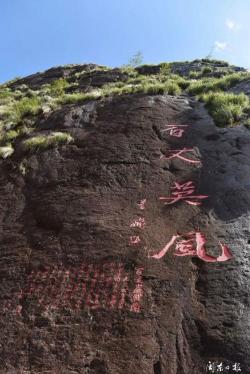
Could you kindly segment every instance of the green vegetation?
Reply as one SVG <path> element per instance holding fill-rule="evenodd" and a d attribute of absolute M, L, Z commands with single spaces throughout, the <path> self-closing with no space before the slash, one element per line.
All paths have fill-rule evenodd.
<path fill-rule="evenodd" d="M 64 132 L 55 132 L 46 136 L 44 135 L 35 136 L 24 141 L 23 144 L 25 150 L 30 151 L 34 151 L 43 150 L 51 148 L 58 146 L 58 145 L 67 144 L 73 141 L 73 137 L 69 134 Z"/>
<path fill-rule="evenodd" d="M 116 84 L 110 84 L 104 85 L 100 92 L 100 96 L 110 96 L 115 95 L 132 94 L 136 93 L 153 94 L 164 94 L 177 95 L 181 93 L 181 89 L 177 82 L 173 80 L 169 80 L 164 82 L 160 82 L 156 80 L 151 77 L 151 79 L 142 79 L 138 78 L 128 84 L 124 84 L 123 86 L 119 86 Z"/>
<path fill-rule="evenodd" d="M 121 81 L 107 83 L 97 88 L 93 88 L 79 84 L 84 76 L 88 77 L 96 71 L 102 70 L 107 75 L 110 68 L 102 66 L 93 66 L 70 75 L 66 78 L 55 79 L 52 83 L 33 88 L 28 85 L 15 83 L 15 87 L 9 85 L 13 80 L 0 86 L 0 157 L 4 158 L 10 156 L 13 152 L 16 141 L 22 137 L 27 138 L 31 133 L 36 131 L 37 114 L 41 113 L 45 114 L 65 104 L 81 104 L 93 100 L 101 100 L 102 98 L 128 94 L 146 94 L 153 95 L 162 94 L 177 95 L 184 93 L 191 95 L 204 102 L 210 114 L 218 126 L 231 126 L 242 121 L 246 126 L 250 126 L 250 120 L 246 118 L 250 111 L 250 104 L 247 96 L 233 94 L 228 92 L 233 86 L 245 80 L 250 80 L 250 72 L 236 72 L 233 67 L 222 61 L 204 59 L 191 62 L 189 68 L 183 62 L 169 63 L 161 63 L 155 68 L 151 65 L 140 65 L 142 56 L 138 52 L 128 64 L 119 69 L 124 73 Z M 35 135 L 23 141 L 24 148 L 28 150 L 45 149 L 73 141 L 68 133 L 55 132 L 47 136 Z M 171 71 L 181 71 L 175 75 Z M 190 70 L 195 68 L 197 64 L 197 70 Z"/>
<path fill-rule="evenodd" d="M 15 103 L 12 109 L 13 110 L 12 115 L 12 119 L 17 123 L 24 117 L 28 115 L 34 115 L 38 114 L 41 109 L 40 102 L 40 100 L 36 97 L 32 97 L 30 98 L 26 97 L 24 98 L 23 98 L 19 101 Z"/>
<path fill-rule="evenodd" d="M 192 95 L 198 95 L 209 92 L 214 91 L 223 90 L 227 90 L 234 86 L 236 84 L 246 79 L 250 79 L 250 74 L 247 72 L 241 72 L 239 73 L 235 73 L 221 77 L 222 78 L 208 78 L 199 80 L 191 83 L 188 90 L 188 93 Z"/>
<path fill-rule="evenodd" d="M 205 106 L 207 107 L 208 111 L 213 118 L 217 126 L 225 126 L 232 125 L 241 119 L 244 114 L 244 110 L 249 107 L 249 99 L 246 95 L 242 94 L 237 95 L 229 93 L 219 92 L 209 92 L 211 93 L 205 94 L 200 98 L 205 102 Z"/>
<path fill-rule="evenodd" d="M 62 96 L 65 94 L 65 90 L 69 85 L 69 84 L 66 79 L 62 78 L 61 78 L 57 80 L 56 80 L 51 83 L 50 88 L 51 95 L 55 97 Z"/>
<path fill-rule="evenodd" d="M 194 62 L 198 62 L 200 61 L 204 63 L 214 64 L 224 66 L 229 66 L 229 63 L 225 61 L 221 60 L 212 59 L 208 58 L 204 58 L 200 60 L 194 60 Z"/>
<path fill-rule="evenodd" d="M 10 89 L 6 88 L 2 88 L 1 90 L 0 88 L 0 101 L 1 103 L 7 99 L 11 97 L 12 97 L 12 93 Z"/>
<path fill-rule="evenodd" d="M 201 72 L 203 76 L 204 75 L 214 72 L 213 71 L 213 69 L 209 66 L 205 66 L 207 67 L 202 68 Z"/>
<path fill-rule="evenodd" d="M 134 55 L 129 61 L 129 66 L 134 67 L 141 65 L 143 60 L 143 55 L 141 51 L 137 51 Z"/>
<path fill-rule="evenodd" d="M 103 85 L 100 89 L 96 89 L 86 93 L 81 93 L 66 94 L 62 97 L 57 100 L 58 104 L 71 104 L 82 103 L 86 101 L 99 99 L 103 97 L 118 95 L 141 93 L 148 94 L 164 94 L 177 95 L 182 92 L 182 88 L 187 86 L 189 83 L 184 79 L 178 76 L 169 76 L 168 78 L 159 80 L 159 78 L 155 76 L 148 77 L 137 74 L 135 77 L 133 76 L 128 79 L 127 82 L 118 82 L 110 83 Z"/>
<path fill-rule="evenodd" d="M 95 100 L 101 97 L 101 93 L 97 90 L 94 90 L 88 93 L 78 93 L 68 94 L 62 97 L 57 100 L 57 103 L 62 105 L 65 104 L 70 104 L 83 103 L 86 101 Z"/>
<path fill-rule="evenodd" d="M 8 130 L 10 131 L 6 131 L 2 138 L 2 139 L 4 143 L 8 143 L 12 141 L 13 140 L 18 137 L 18 132 L 14 130 Z"/>
<path fill-rule="evenodd" d="M 189 74 L 189 78 L 192 79 L 198 79 L 200 76 L 200 72 L 198 71 L 190 71 Z"/>
<path fill-rule="evenodd" d="M 250 118 L 248 118 L 244 120 L 243 123 L 247 128 L 248 126 L 250 130 Z"/>
<path fill-rule="evenodd" d="M 127 65 L 123 65 L 120 69 L 121 72 L 124 73 L 128 74 L 130 78 L 131 77 L 134 77 L 138 75 L 137 71 L 134 68 L 134 67 Z"/>
<path fill-rule="evenodd" d="M 13 147 L 10 145 L 6 146 L 0 147 L 0 157 L 5 159 L 6 158 L 10 156 L 14 151 Z"/>
<path fill-rule="evenodd" d="M 169 75 L 171 73 L 171 69 L 172 65 L 171 63 L 161 63 L 160 66 L 160 74 L 166 76 L 164 75 Z"/>
<path fill-rule="evenodd" d="M 169 81 L 169 82 L 154 84 L 145 84 L 142 88 L 142 92 L 146 94 L 162 94 L 177 95 L 181 93 L 183 91 L 182 90 L 178 84 L 179 83 L 177 83 L 173 81 Z"/>

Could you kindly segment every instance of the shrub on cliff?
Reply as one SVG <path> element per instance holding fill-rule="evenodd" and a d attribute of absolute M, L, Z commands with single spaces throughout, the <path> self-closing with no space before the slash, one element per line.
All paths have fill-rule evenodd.
<path fill-rule="evenodd" d="M 165 76 L 170 74 L 171 72 L 171 68 L 172 64 L 170 63 L 163 63 L 159 66 L 161 66 L 160 69 L 160 74 Z"/>
<path fill-rule="evenodd" d="M 57 97 L 61 96 L 65 93 L 65 89 L 69 86 L 69 83 L 63 78 L 59 78 L 61 79 L 56 80 L 51 83 L 50 88 L 51 95 Z"/>

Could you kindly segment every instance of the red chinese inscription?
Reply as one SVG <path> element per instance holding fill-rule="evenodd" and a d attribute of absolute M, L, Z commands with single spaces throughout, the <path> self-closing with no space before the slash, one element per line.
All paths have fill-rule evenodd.
<path fill-rule="evenodd" d="M 133 221 L 130 225 L 130 227 L 137 227 L 143 229 L 145 226 L 145 219 L 143 217 L 139 217 L 139 218 Z"/>
<path fill-rule="evenodd" d="M 141 241 L 140 237 L 138 235 L 136 236 L 130 236 L 129 241 L 130 244 L 133 245 L 140 243 Z"/>
<path fill-rule="evenodd" d="M 179 201 L 183 200 L 187 203 L 191 205 L 201 205 L 201 202 L 198 200 L 204 199 L 208 197 L 207 195 L 193 195 L 195 188 L 192 181 L 188 181 L 188 182 L 182 184 L 175 182 L 173 187 L 170 188 L 173 189 L 171 197 L 159 197 L 160 200 L 166 200 L 168 201 L 164 204 L 167 205 L 173 204 Z"/>
<path fill-rule="evenodd" d="M 143 296 L 143 283 L 142 278 L 143 268 L 138 268 L 135 273 L 136 273 L 136 277 L 135 282 L 136 286 L 133 292 L 132 300 L 132 304 L 130 310 L 131 311 L 137 313 L 139 313 L 141 308 L 141 300 Z"/>
<path fill-rule="evenodd" d="M 174 255 L 179 256 L 194 256 L 199 258 L 206 262 L 223 262 L 228 260 L 233 257 L 228 247 L 220 242 L 219 243 L 221 250 L 221 255 L 217 257 L 210 256 L 206 252 L 205 243 L 206 245 L 206 240 L 205 235 L 200 232 L 192 232 L 187 234 L 181 235 L 174 235 L 161 251 L 153 255 L 149 255 L 148 257 L 158 259 L 162 258 L 168 251 L 172 245 L 176 242 Z"/>
<path fill-rule="evenodd" d="M 161 154 L 160 159 L 164 158 L 166 160 L 170 160 L 174 158 L 178 158 L 186 162 L 193 164 L 201 164 L 201 161 L 199 160 L 194 160 L 185 155 L 187 153 L 193 153 L 195 152 L 193 148 L 184 148 L 180 150 L 169 150 L 167 154 L 166 155 L 162 155 Z"/>
<path fill-rule="evenodd" d="M 182 137 L 183 134 L 185 130 L 184 128 L 189 127 L 186 125 L 178 125 L 172 124 L 174 125 L 167 125 L 166 124 L 165 129 L 161 130 L 161 132 L 165 132 L 169 131 L 169 134 L 174 137 Z"/>
<path fill-rule="evenodd" d="M 146 199 L 142 199 L 137 205 L 138 205 L 139 209 L 144 210 L 145 208 L 146 202 L 147 200 Z"/>
<path fill-rule="evenodd" d="M 125 270 L 124 264 L 120 263 L 107 263 L 102 265 L 92 264 L 82 264 L 78 266 L 67 268 L 61 267 L 47 268 L 43 271 L 32 271 L 28 277 L 24 287 L 10 299 L 2 303 L 2 312 L 6 313 L 11 310 L 20 315 L 22 312 L 23 305 L 35 305 L 45 309 L 56 310 L 63 308 L 69 308 L 77 311 L 86 307 L 92 310 L 103 308 L 109 310 L 126 310 L 139 313 L 141 308 L 141 302 L 143 295 L 143 283 L 142 278 L 143 268 L 135 268 L 131 273 Z"/>

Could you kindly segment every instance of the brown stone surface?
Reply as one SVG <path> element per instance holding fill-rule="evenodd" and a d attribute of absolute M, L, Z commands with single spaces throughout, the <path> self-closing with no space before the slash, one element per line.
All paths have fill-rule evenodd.
<path fill-rule="evenodd" d="M 250 132 L 243 127 L 231 129 L 217 129 L 203 107 L 186 97 L 154 96 L 133 95 L 75 106 L 69 105 L 52 113 L 38 123 L 41 133 L 53 130 L 66 130 L 75 137 L 75 143 L 33 154 L 25 153 L 20 145 L 15 155 L 9 160 L 1 161 L 0 260 L 1 293 L 0 322 L 0 373 L 6 373 L 171 374 L 192 374 L 205 373 L 208 362 L 240 363 L 244 374 L 250 373 L 249 294 L 249 206 L 250 197 L 249 148 Z M 207 263 L 193 256 L 175 257 L 173 246 L 162 259 L 149 258 L 147 254 L 158 252 L 176 233 L 183 234 L 192 231 L 201 231 L 207 237 L 207 252 L 216 256 L 220 254 L 219 241 L 227 245 L 233 253 L 233 259 L 227 262 Z M 193 180 L 196 187 L 195 195 L 209 195 L 199 207 L 182 201 L 166 206 L 158 196 L 170 196 L 173 183 Z M 171 149 L 179 149 L 184 147 L 195 148 L 191 158 L 202 160 L 202 166 L 191 165 L 180 159 L 164 160 L 161 156 Z M 173 123 L 188 126 L 181 138 L 175 137 L 161 130 Z M 129 226 L 137 217 L 144 217 L 146 225 L 144 229 Z M 142 241 L 134 245 L 129 243 L 130 237 L 139 235 Z M 137 204 L 143 199 L 147 199 L 145 209 L 141 210 Z M 21 161 L 25 172 L 20 172 Z"/>

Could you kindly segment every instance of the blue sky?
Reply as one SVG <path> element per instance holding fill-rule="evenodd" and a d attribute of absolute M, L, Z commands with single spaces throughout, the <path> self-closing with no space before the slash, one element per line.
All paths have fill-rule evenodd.
<path fill-rule="evenodd" d="M 205 57 L 213 46 L 213 58 L 224 59 L 231 63 L 250 68 L 250 0 L 115 0 L 0 0 L 0 82 L 41 71 L 53 66 L 71 63 L 86 63 L 91 62 L 111 66 L 119 66 L 127 63 L 132 56 L 139 50 L 143 52 L 144 63 L 158 63 L 164 61 L 188 60 Z"/>

